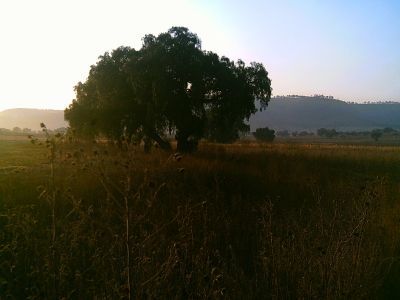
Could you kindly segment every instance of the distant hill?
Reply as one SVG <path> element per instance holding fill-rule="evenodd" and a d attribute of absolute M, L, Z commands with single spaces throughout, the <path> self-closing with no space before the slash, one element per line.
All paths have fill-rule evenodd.
<path fill-rule="evenodd" d="M 64 110 L 53 110 L 33 109 L 17 108 L 15 109 L 11 109 L 5 110 L 0 112 L 0 128 L 4 128 L 11 129 L 15 127 L 28 128 L 34 130 L 39 130 L 42 122 L 50 129 L 54 129 L 62 127 L 66 127 L 69 125 L 64 120 Z"/>
<path fill-rule="evenodd" d="M 258 128 L 267 126 L 276 130 L 303 131 L 301 130 L 314 131 L 320 128 L 334 128 L 341 131 L 350 131 L 354 130 L 359 131 L 388 127 L 400 130 L 400 103 L 379 103 L 361 104 L 349 103 L 336 99 L 324 97 L 290 96 L 286 97 L 273 97 L 265 111 L 255 113 L 250 119 L 251 132 Z M 25 128 L 29 128 L 33 130 L 40 130 L 40 123 L 44 122 L 49 129 L 54 129 L 62 127 L 67 127 L 68 123 L 64 119 L 64 114 L 63 110 L 50 110 L 17 108 L 15 109 L 10 109 L 0 112 L 0 128 L 4 128 L 11 129 L 15 127 Z"/>
<path fill-rule="evenodd" d="M 266 110 L 257 113 L 250 118 L 251 131 L 255 131 L 256 128 L 265 127 L 267 126 L 276 130 L 282 130 L 297 131 L 302 130 L 315 131 L 319 128 L 332 128 L 343 131 L 350 131 L 354 130 L 359 131 L 377 128 L 391 127 L 395 129 L 400 129 L 400 103 L 375 103 L 363 104 L 349 103 L 336 99 L 324 97 L 289 96 L 287 97 L 276 97 L 272 98 Z"/>

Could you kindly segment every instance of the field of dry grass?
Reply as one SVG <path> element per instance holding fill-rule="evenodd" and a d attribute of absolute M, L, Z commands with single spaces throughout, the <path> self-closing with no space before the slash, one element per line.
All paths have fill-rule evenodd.
<path fill-rule="evenodd" d="M 126 144 L 122 148 L 101 143 L 65 143 L 60 139 L 50 139 L 47 144 L 39 145 L 23 141 L 0 141 L 0 299 L 277 299 L 357 299 L 368 298 L 387 299 L 400 295 L 400 218 L 400 147 L 288 143 L 259 144 L 251 143 L 227 145 L 201 144 L 199 151 L 192 155 L 168 154 L 155 149 L 147 155 L 135 146 Z"/>

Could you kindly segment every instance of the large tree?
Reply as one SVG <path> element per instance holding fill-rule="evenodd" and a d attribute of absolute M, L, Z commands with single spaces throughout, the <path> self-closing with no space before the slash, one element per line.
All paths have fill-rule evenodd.
<path fill-rule="evenodd" d="M 135 97 L 123 70 L 125 64 L 135 56 L 136 51 L 128 47 L 120 47 L 112 52 L 112 54 L 107 53 L 99 57 L 97 64 L 91 66 L 88 78 L 84 83 L 80 82 L 75 86 L 76 98 L 65 111 L 65 119 L 69 121 L 70 127 L 76 131 L 80 136 L 93 136 L 98 134 L 102 134 L 112 138 L 117 138 L 121 136 L 128 122 L 133 121 L 140 123 L 139 117 L 141 116 L 137 106 L 135 108 Z"/>
<path fill-rule="evenodd" d="M 65 117 L 70 123 L 71 128 L 81 135 L 94 135 L 101 134 L 114 139 L 124 135 L 142 137 L 156 141 L 162 148 L 169 149 L 169 145 L 163 137 L 167 131 L 175 133 L 178 151 L 189 151 L 195 149 L 198 140 L 205 136 L 217 142 L 229 142 L 237 138 L 239 131 L 249 131 L 245 122 L 256 109 L 255 101 L 259 101 L 261 106 L 267 105 L 271 95 L 271 83 L 267 72 L 262 64 L 252 63 L 248 67 L 241 61 L 235 63 L 224 57 L 219 57 L 216 53 L 202 51 L 200 40 L 197 35 L 182 27 L 173 27 L 168 31 L 157 36 L 147 35 L 143 38 L 143 46 L 139 51 L 128 47 L 121 47 L 100 57 L 98 62 L 91 67 L 87 80 L 83 83 L 79 82 L 75 88 L 76 98 L 65 112 Z"/>

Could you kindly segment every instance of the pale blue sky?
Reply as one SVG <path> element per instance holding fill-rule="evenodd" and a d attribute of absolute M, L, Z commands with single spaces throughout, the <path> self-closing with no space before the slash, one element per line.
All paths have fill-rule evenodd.
<path fill-rule="evenodd" d="M 148 33 L 157 34 L 173 26 L 185 26 L 199 35 L 203 43 L 203 49 L 210 50 L 235 60 L 240 58 L 247 62 L 254 61 L 263 62 L 270 74 L 274 95 L 291 94 L 323 94 L 349 101 L 400 100 L 400 1 L 322 1 L 310 0 L 306 1 L 282 0 L 278 1 L 178 0 L 165 1 L 99 0 L 16 0 L 10 1 L 0 0 L 0 110 L 13 107 L 64 108 L 74 99 L 73 87 L 77 82 L 85 80 L 91 64 L 95 63 L 98 56 L 121 45 L 128 45 L 139 49 L 142 37 Z"/>

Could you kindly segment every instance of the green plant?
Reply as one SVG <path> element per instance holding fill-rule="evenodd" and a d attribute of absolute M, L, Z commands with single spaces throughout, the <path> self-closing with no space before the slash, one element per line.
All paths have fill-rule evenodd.
<path fill-rule="evenodd" d="M 271 142 L 274 140 L 275 136 L 275 131 L 266 127 L 264 128 L 257 128 L 255 132 L 253 134 L 256 139 L 260 141 L 264 141 Z"/>

